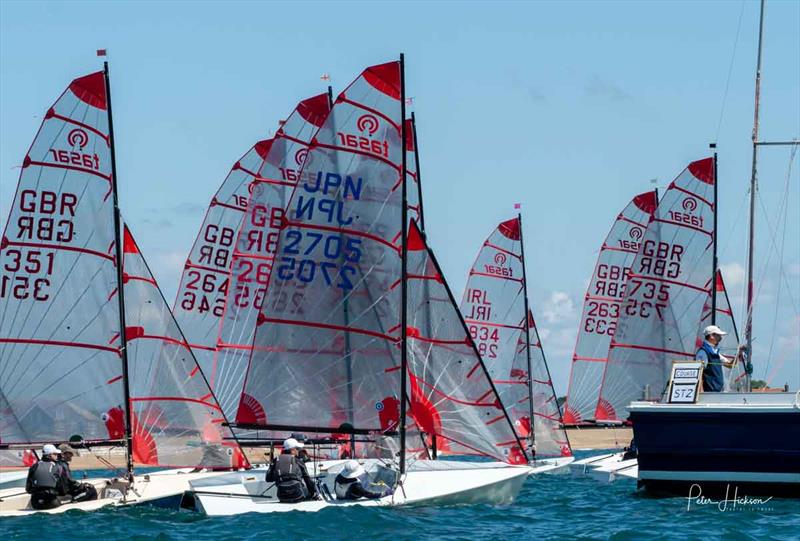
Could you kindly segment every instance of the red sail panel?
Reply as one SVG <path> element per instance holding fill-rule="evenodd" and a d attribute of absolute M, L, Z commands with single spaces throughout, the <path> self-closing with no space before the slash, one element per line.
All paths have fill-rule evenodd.
<path fill-rule="evenodd" d="M 114 254 L 114 216 L 104 74 L 100 71 L 74 80 L 44 116 L 43 122 L 22 164 L 19 182 L 0 247 L 0 444 L 63 441 L 80 434 L 86 441 L 116 439 L 108 433 L 102 415 L 110 409 L 124 403 L 118 338 L 119 318 L 117 301 L 112 298 L 117 278 Z"/>
<path fill-rule="evenodd" d="M 132 417 L 134 460 L 143 464 L 156 466 L 229 468 L 246 466 L 247 462 L 230 429 L 223 425 L 225 418 L 196 360 L 129 230 L 124 228 L 124 283 L 126 310 L 126 332 Z M 122 414 L 118 407 L 107 412 L 107 419 Z"/>
<path fill-rule="evenodd" d="M 259 312 L 263 307 L 269 275 L 273 267 L 278 238 L 286 206 L 300 176 L 300 171 L 308 155 L 308 143 L 330 113 L 330 105 L 327 93 L 303 100 L 287 118 L 273 139 L 262 165 L 250 186 L 250 192 L 243 221 L 233 248 L 224 314 L 220 321 L 214 361 L 209 375 L 216 395 L 227 417 L 234 419 L 238 409 Z"/>
<path fill-rule="evenodd" d="M 713 214 L 715 210 L 713 158 L 708 158 L 690 164 L 670 185 L 660 202 L 640 245 L 628 278 L 616 330 L 610 345 L 608 360 L 595 416 L 599 420 L 623 420 L 627 418 L 626 406 L 634 400 L 660 397 L 667 383 L 672 362 L 694 358 L 696 336 L 711 284 L 712 266 Z"/>
<path fill-rule="evenodd" d="M 288 205 L 258 327 L 237 419 L 238 424 L 278 425 L 335 432 L 345 423 L 354 428 L 379 431 L 396 430 L 399 417 L 400 357 L 398 346 L 401 299 L 399 283 L 401 272 L 402 173 L 401 106 L 399 99 L 400 65 L 397 61 L 366 69 L 336 100 L 332 111 L 311 143 L 297 186 Z"/>
<path fill-rule="evenodd" d="M 636 195 L 617 217 L 601 248 L 595 268 L 586 293 L 572 364 L 563 421 L 568 425 L 583 424 L 593 420 L 607 359 L 608 349 L 616 326 L 626 281 L 640 244 L 657 204 L 656 192 L 652 191 Z"/>
<path fill-rule="evenodd" d="M 479 353 L 477 343 L 473 340 L 445 281 L 440 268 L 416 224 L 412 221 L 408 243 L 408 371 L 411 406 L 410 415 L 420 431 L 437 437 L 437 450 L 450 454 L 483 455 L 514 464 L 527 463 L 527 456 Z"/>
<path fill-rule="evenodd" d="M 253 183 L 264 162 L 273 140 L 265 140 L 257 143 L 235 163 L 211 201 L 202 225 L 185 264 L 173 310 L 176 320 L 185 334 L 204 373 L 208 374 L 211 384 L 215 385 L 213 364 L 220 322 L 224 311 L 226 295 L 229 289 L 228 278 L 236 238 L 244 216 L 247 203 Z"/>
<path fill-rule="evenodd" d="M 419 185 L 415 147 L 416 143 L 415 138 L 415 134 L 414 121 L 406 118 L 405 122 L 406 132 L 405 131 L 406 140 L 405 151 L 406 149 L 407 191 L 407 195 L 408 217 L 410 222 L 412 220 L 421 223 L 422 210 L 420 198 L 421 193 Z"/>
<path fill-rule="evenodd" d="M 20 469 L 30 467 L 37 461 L 37 458 L 32 450 L 24 449 L 4 449 L 0 451 L 0 470 L 5 469 Z"/>
<path fill-rule="evenodd" d="M 716 275 L 716 325 L 729 334 L 724 338 L 720 346 L 721 353 L 731 358 L 736 358 L 739 346 L 739 338 L 738 331 L 721 271 L 718 269 Z M 737 362 L 732 369 L 723 368 L 725 380 L 725 391 L 747 392 L 744 366 L 743 362 Z M 710 294 L 704 305 L 703 314 L 695 344 L 695 351 L 701 347 L 704 339 L 704 329 L 711 324 L 712 300 Z"/>

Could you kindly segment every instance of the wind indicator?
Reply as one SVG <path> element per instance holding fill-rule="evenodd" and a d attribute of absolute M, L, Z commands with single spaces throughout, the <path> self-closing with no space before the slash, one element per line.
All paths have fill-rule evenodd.
<path fill-rule="evenodd" d="M 324 73 L 320 76 L 320 80 L 327 82 L 331 82 L 331 78 L 329 74 L 328 73 Z"/>
<path fill-rule="evenodd" d="M 107 55 L 107 49 L 97 49 L 96 52 L 96 56 L 101 57 L 106 57 Z"/>

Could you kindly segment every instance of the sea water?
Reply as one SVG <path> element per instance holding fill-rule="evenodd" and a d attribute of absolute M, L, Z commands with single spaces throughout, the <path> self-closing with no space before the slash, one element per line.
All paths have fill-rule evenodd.
<path fill-rule="evenodd" d="M 0 519 L 0 539 L 44 541 L 70 539 L 113 540 L 128 539 L 144 540 L 217 541 L 246 539 L 256 541 L 350 540 L 355 541 L 400 540 L 528 540 L 603 539 L 622 540 L 766 540 L 797 541 L 800 537 L 800 500 L 759 498 L 766 501 L 741 503 L 713 501 L 685 497 L 655 498 L 636 490 L 636 480 L 622 480 L 609 484 L 582 477 L 567 475 L 539 475 L 528 479 L 513 505 L 497 506 L 482 505 L 447 507 L 389 508 L 330 508 L 318 513 L 251 514 L 227 517 L 207 517 L 191 512 L 167 511 L 150 507 L 108 508 L 89 513 L 72 511 L 57 515 L 38 515 Z"/>

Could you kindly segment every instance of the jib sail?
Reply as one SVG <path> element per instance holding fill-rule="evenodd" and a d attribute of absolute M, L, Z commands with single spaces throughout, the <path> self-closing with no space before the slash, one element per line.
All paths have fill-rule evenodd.
<path fill-rule="evenodd" d="M 697 331 L 712 281 L 709 276 L 712 265 L 714 194 L 715 171 L 713 157 L 690 164 L 669 186 L 659 204 L 637 252 L 626 285 L 616 330 L 610 345 L 607 364 L 595 416 L 599 420 L 623 420 L 628 417 L 625 408 L 633 400 L 659 398 L 666 386 L 672 361 L 694 359 Z"/>
<path fill-rule="evenodd" d="M 619 315 L 626 281 L 640 244 L 658 202 L 655 191 L 638 194 L 622 211 L 617 217 L 601 248 L 585 297 L 572 364 L 567 396 L 564 409 L 564 423 L 569 425 L 583 424 L 594 419 L 609 348 Z"/>
<path fill-rule="evenodd" d="M 129 230 L 126 226 L 124 232 L 123 280 L 125 291 L 126 333 L 128 353 L 134 460 L 141 464 L 176 467 L 197 466 L 220 468 L 245 467 L 247 462 L 231 431 L 225 424 L 225 417 L 170 310 Z M 110 432 L 117 430 L 122 438 L 124 426 L 122 409 L 117 407 L 108 411 L 105 416 Z"/>
<path fill-rule="evenodd" d="M 436 436 L 436 448 L 441 452 L 453 454 L 484 455 L 514 464 L 527 463 L 527 456 L 479 352 L 480 345 L 487 342 L 473 339 L 475 324 L 468 329 L 438 265 L 416 224 L 412 221 L 408 242 L 408 303 L 409 325 L 407 334 L 409 391 L 411 404 L 410 416 L 421 431 L 429 437 Z M 516 341 L 510 345 L 509 359 L 513 360 Z M 511 360 L 506 363 L 507 372 L 511 371 Z"/>

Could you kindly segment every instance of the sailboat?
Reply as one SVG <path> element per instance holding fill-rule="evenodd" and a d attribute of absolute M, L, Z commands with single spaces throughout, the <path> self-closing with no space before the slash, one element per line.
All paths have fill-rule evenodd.
<path fill-rule="evenodd" d="M 565 466 L 574 460 L 568 438 L 561 424 L 561 414 L 540 339 L 528 301 L 525 262 L 522 234 L 522 214 L 499 224 L 483 244 L 471 268 L 461 306 L 469 330 L 487 367 L 501 399 L 533 459 L 533 472 L 552 471 Z"/>
<path fill-rule="evenodd" d="M 273 138 L 261 141 L 236 162 L 212 200 L 200 231 L 188 257 L 173 311 L 201 365 L 226 416 L 233 419 L 238 409 L 258 315 L 262 308 L 267 283 L 273 264 L 280 223 L 289 198 L 300 177 L 300 170 L 307 155 L 310 140 L 328 114 L 331 106 L 329 92 L 302 100 L 280 126 Z"/>
<path fill-rule="evenodd" d="M 749 358 L 745 361 L 744 392 L 700 393 L 694 403 L 667 403 L 633 402 L 628 406 L 638 449 L 638 483 L 649 491 L 685 494 L 722 495 L 735 498 L 759 495 L 797 497 L 800 492 L 800 397 L 799 392 L 769 393 L 749 393 L 752 362 Z M 761 0 L 760 11 L 757 64 L 755 82 L 755 98 L 750 195 L 750 222 L 749 226 L 747 318 L 745 326 L 745 355 L 752 353 L 753 275 L 755 219 L 755 203 L 757 188 L 757 156 L 759 147 L 766 145 L 797 146 L 800 142 L 771 142 L 758 140 L 762 45 L 765 3 Z M 696 274 L 691 271 L 692 281 L 698 284 L 704 268 L 713 270 L 707 280 L 711 294 L 711 324 L 716 324 L 718 313 L 716 238 L 715 233 L 697 263 Z M 681 214 L 686 208 L 679 198 L 674 198 L 664 210 Z M 716 159 L 711 167 L 713 186 L 713 210 L 716 216 Z M 702 295 L 691 293 L 693 299 Z"/>
<path fill-rule="evenodd" d="M 636 195 L 617 216 L 601 248 L 585 297 L 572 363 L 566 401 L 564 405 L 564 424 L 569 425 L 586 425 L 593 424 L 609 347 L 619 315 L 625 285 L 632 263 L 657 204 L 657 195 L 655 190 Z"/>
<path fill-rule="evenodd" d="M 226 479 L 192 485 L 199 509 L 210 515 L 297 510 L 314 511 L 330 506 L 436 504 L 482 501 L 508 502 L 514 498 L 528 474 L 526 453 L 487 373 L 451 293 L 416 221 L 409 218 L 407 165 L 409 139 L 406 133 L 403 64 L 402 59 L 368 68 L 336 98 L 332 110 L 312 140 L 301 175 L 282 222 L 276 255 L 252 348 L 244 389 L 234 429 L 314 433 L 324 440 L 349 439 L 351 455 L 361 459 L 373 475 L 396 488 L 393 495 L 377 500 L 347 502 L 328 497 L 321 501 L 281 504 L 261 475 L 229 474 Z M 449 453 L 487 456 L 502 462 L 474 463 L 417 459 L 420 446 Z M 331 494 L 341 460 L 314 464 L 322 494 Z"/>
<path fill-rule="evenodd" d="M 0 246 L 3 271 L 0 293 L 0 443 L 2 450 L 32 449 L 46 443 L 67 442 L 88 450 L 110 446 L 124 449 L 125 466 L 116 479 L 98 479 L 99 500 L 65 505 L 45 513 L 179 498 L 190 481 L 206 474 L 134 476 L 134 464 L 176 468 L 237 468 L 247 464 L 208 385 L 119 211 L 108 65 L 103 70 L 74 80 L 45 115 L 41 127 L 24 160 L 17 189 Z M 15 488 L 0 492 L 3 503 L 0 515 L 29 513 L 28 495 Z"/>

